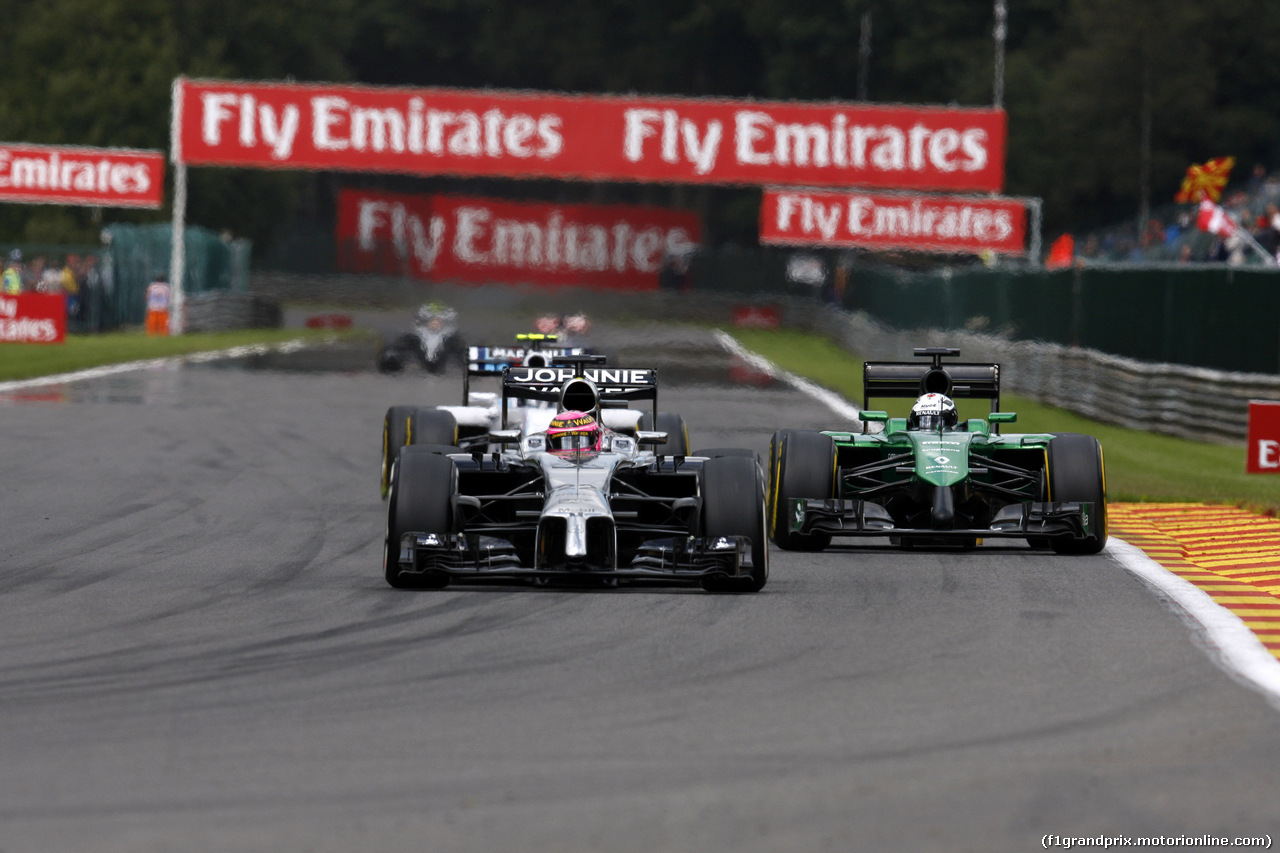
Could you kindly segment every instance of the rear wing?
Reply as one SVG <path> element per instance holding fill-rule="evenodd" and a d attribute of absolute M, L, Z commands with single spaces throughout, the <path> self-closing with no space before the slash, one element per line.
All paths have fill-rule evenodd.
<path fill-rule="evenodd" d="M 869 401 L 873 398 L 914 398 L 927 393 L 941 393 L 953 398 L 991 400 L 991 412 L 999 411 L 1000 385 L 1000 365 L 996 363 L 942 363 L 942 357 L 957 357 L 960 350 L 951 348 L 917 348 L 912 352 L 918 357 L 931 357 L 931 363 L 915 362 L 864 362 L 864 409 L 870 408 Z"/>
<path fill-rule="evenodd" d="M 551 364 L 556 357 L 581 355 L 586 351 L 583 347 L 554 346 L 558 339 L 555 334 L 533 333 L 518 334 L 516 346 L 468 346 L 467 368 L 464 375 L 463 405 L 469 404 L 471 376 L 489 376 L 499 379 L 506 368 L 520 366 L 539 361 L 543 364 Z M 530 359 L 535 354 L 542 358 Z"/>
<path fill-rule="evenodd" d="M 657 374 L 655 369 L 603 367 L 604 357 L 579 354 L 556 360 L 570 363 L 558 363 L 545 367 L 510 366 L 503 373 L 502 405 L 501 410 L 505 429 L 509 400 L 537 400 L 557 403 L 561 408 L 588 411 L 598 408 L 627 407 L 634 401 L 651 401 L 655 423 L 657 416 Z M 586 366 L 594 362 L 600 366 Z"/>
<path fill-rule="evenodd" d="M 530 355 L 537 354 L 545 356 L 545 364 L 551 364 L 552 360 L 558 357 L 579 355 L 585 353 L 585 348 L 581 347 L 553 346 L 557 339 L 555 335 L 533 334 L 517 336 L 517 346 L 469 346 L 468 351 L 468 361 L 467 370 L 469 375 L 500 375 L 505 368 L 525 365 Z"/>

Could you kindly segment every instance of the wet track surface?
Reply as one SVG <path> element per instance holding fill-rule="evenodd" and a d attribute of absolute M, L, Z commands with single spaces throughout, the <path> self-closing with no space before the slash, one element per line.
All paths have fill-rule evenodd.
<path fill-rule="evenodd" d="M 381 579 L 382 508 L 377 485 L 379 426 L 387 405 L 457 403 L 459 376 L 378 375 L 360 348 L 145 370 L 26 391 L 0 400 L 4 434 L 0 594 L 0 851 L 505 850 L 537 851 L 840 850 L 1032 850 L 1044 835 L 1275 835 L 1280 712 L 1220 672 L 1183 623 L 1109 557 L 1059 558 L 1009 545 L 966 553 L 904 552 L 867 544 L 809 556 L 773 551 L 770 584 L 757 596 L 716 596 L 675 586 L 596 591 L 494 586 L 430 592 L 393 591 Z M 831 413 L 783 384 L 755 384 L 704 331 L 606 330 L 618 363 L 660 367 L 662 407 L 686 415 L 693 445 L 766 447 L 775 427 L 833 427 Z"/>

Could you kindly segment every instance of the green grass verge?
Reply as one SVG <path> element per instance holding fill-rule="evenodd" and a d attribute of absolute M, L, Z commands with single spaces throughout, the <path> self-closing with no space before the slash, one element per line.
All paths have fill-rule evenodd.
<path fill-rule="evenodd" d="M 1280 478 L 1245 473 L 1245 446 L 1206 443 L 1126 429 L 1094 421 L 1062 409 L 1046 406 L 1024 397 L 1003 394 L 1000 407 L 1018 413 L 1018 422 L 1005 431 L 1032 432 L 1080 432 L 1096 436 L 1103 444 L 1109 501 L 1199 501 L 1244 506 L 1274 515 L 1280 507 Z M 788 330 L 731 329 L 730 333 L 745 347 L 765 357 L 786 370 L 805 377 L 860 404 L 862 400 L 862 361 L 825 338 Z M 987 410 L 976 401 L 961 407 L 961 417 L 982 417 Z M 904 401 L 902 411 L 889 410 L 895 416 L 905 415 L 909 404 Z M 833 423 L 831 428 L 842 428 L 846 425 Z"/>
<path fill-rule="evenodd" d="M 296 339 L 323 339 L 335 336 L 334 330 L 314 329 L 246 329 L 230 331 L 199 333 L 162 337 L 150 337 L 140 330 L 88 335 L 68 335 L 64 344 L 0 343 L 0 381 L 18 380 L 74 371 L 112 364 L 220 350 L 241 345 L 280 343 Z"/>

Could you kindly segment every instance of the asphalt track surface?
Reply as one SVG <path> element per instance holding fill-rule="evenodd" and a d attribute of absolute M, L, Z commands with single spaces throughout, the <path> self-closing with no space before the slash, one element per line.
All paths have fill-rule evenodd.
<path fill-rule="evenodd" d="M 1109 556 L 1064 559 L 1009 545 L 962 553 L 902 552 L 867 544 L 808 556 L 772 551 L 771 581 L 760 595 L 718 596 L 671 586 L 606 591 L 488 587 L 396 592 L 384 584 L 380 564 L 384 517 L 377 486 L 380 419 L 389 404 L 456 402 L 459 378 L 379 377 L 363 358 L 342 350 L 228 363 L 161 367 L 12 394 L 0 404 L 0 561 L 0 851 L 190 851 L 1028 851 L 1046 836 L 1276 836 L 1280 711 L 1218 669 L 1179 616 Z M 695 445 L 766 447 L 776 426 L 834 427 L 830 411 L 786 386 L 734 383 L 731 362 L 706 331 L 614 329 L 617 363 L 661 367 L 663 407 L 686 415 Z"/>

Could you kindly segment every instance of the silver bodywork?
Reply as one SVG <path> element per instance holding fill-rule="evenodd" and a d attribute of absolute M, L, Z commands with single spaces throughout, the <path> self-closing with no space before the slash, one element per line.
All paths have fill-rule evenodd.
<path fill-rule="evenodd" d="M 606 431 L 601 450 L 562 454 L 547 452 L 545 434 L 520 435 L 517 448 L 494 453 L 453 454 L 448 457 L 459 467 L 461 480 L 474 486 L 455 498 L 461 531 L 403 531 L 397 560 L 403 572 L 445 572 L 455 579 L 471 577 L 700 579 L 708 575 L 739 576 L 752 570 L 751 540 L 744 536 L 704 537 L 700 535 L 700 472 L 704 457 L 664 458 L 640 446 L 642 439 L 657 440 L 662 433 L 640 433 L 638 437 Z M 673 489 L 670 494 L 643 494 L 619 478 L 629 475 Z M 662 514 L 683 519 L 663 525 L 643 524 L 645 508 L 661 504 Z M 505 494 L 491 494 L 485 486 L 487 480 L 501 481 L 503 488 L 525 476 L 527 488 L 510 489 Z"/>

